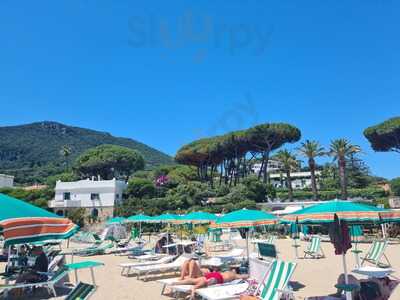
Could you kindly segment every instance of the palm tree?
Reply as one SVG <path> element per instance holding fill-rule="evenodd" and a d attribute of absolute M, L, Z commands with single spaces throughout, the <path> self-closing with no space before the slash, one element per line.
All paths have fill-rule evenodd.
<path fill-rule="evenodd" d="M 298 163 L 295 156 L 289 151 L 285 149 L 286 150 L 281 150 L 275 155 L 275 159 L 282 163 L 283 167 L 283 169 L 286 173 L 286 184 L 288 189 L 288 193 L 289 199 L 292 203 L 293 199 L 293 191 L 291 179 L 291 172 L 292 170 L 297 168 L 298 167 Z"/>
<path fill-rule="evenodd" d="M 66 169 L 68 168 L 68 157 L 71 155 L 72 151 L 72 150 L 68 145 L 64 145 L 61 149 L 60 151 L 60 155 L 63 156 L 63 157 L 65 161 Z"/>
<path fill-rule="evenodd" d="M 318 196 L 317 183 L 315 174 L 316 168 L 316 164 L 315 159 L 322 156 L 326 155 L 326 153 L 324 149 L 319 143 L 320 142 L 307 140 L 305 142 L 301 143 L 301 145 L 297 150 L 301 156 L 308 158 L 308 164 L 310 169 L 311 177 L 311 183 L 313 195 L 314 200 L 318 200 Z"/>
<path fill-rule="evenodd" d="M 331 142 L 329 154 L 333 157 L 334 161 L 338 162 L 339 173 L 341 189 L 341 195 L 344 200 L 348 198 L 347 189 L 347 183 L 346 164 L 346 160 L 353 155 L 361 151 L 360 147 L 356 145 L 352 145 L 348 140 L 344 139 L 336 139 Z"/>

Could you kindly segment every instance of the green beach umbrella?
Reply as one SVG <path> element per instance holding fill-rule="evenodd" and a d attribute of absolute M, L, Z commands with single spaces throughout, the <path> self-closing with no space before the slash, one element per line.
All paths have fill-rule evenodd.
<path fill-rule="evenodd" d="M 278 221 L 277 217 L 269 213 L 263 211 L 257 210 L 242 209 L 240 210 L 234 211 L 223 216 L 218 218 L 216 222 L 211 224 L 211 228 L 246 228 L 246 229 L 258 226 L 267 225 L 272 225 L 277 223 Z M 249 258 L 249 250 L 248 233 L 247 229 L 246 234 L 247 260 Z"/>
<path fill-rule="evenodd" d="M 264 225 L 272 225 L 277 223 L 278 221 L 277 217 L 269 213 L 263 211 L 257 210 L 242 209 L 240 210 L 234 211 L 223 216 L 217 219 L 215 223 L 211 224 L 211 227 L 216 228 L 247 228 L 259 226 Z"/>
<path fill-rule="evenodd" d="M 333 223 L 335 213 L 339 218 L 340 220 L 344 220 L 351 224 L 381 222 L 382 218 L 380 214 L 386 211 L 385 209 L 381 209 L 374 206 L 336 199 L 337 200 L 328 201 L 308 207 L 302 209 L 287 215 L 282 218 L 282 222 L 296 222 L 296 219 L 299 224 L 316 224 Z"/>
<path fill-rule="evenodd" d="M 126 220 L 126 218 L 122 217 L 116 217 L 112 218 L 108 220 L 107 220 L 106 224 L 108 225 L 113 224 L 121 224 L 125 222 Z"/>
<path fill-rule="evenodd" d="M 137 214 L 139 215 L 135 215 L 128 217 L 125 221 L 125 222 L 130 223 L 139 223 L 139 231 L 138 236 L 135 235 L 137 234 L 132 234 L 132 236 L 136 237 L 141 237 L 142 229 L 142 228 L 141 224 L 145 222 L 151 222 L 153 218 L 150 216 L 149 216 L 142 214 Z"/>
<path fill-rule="evenodd" d="M 213 214 L 206 212 L 192 212 L 182 217 L 181 218 L 179 222 L 182 223 L 202 224 L 211 223 L 211 222 L 215 222 L 218 218 L 215 214 Z"/>
<path fill-rule="evenodd" d="M 142 214 L 137 214 L 139 215 L 134 215 L 129 217 L 124 221 L 126 222 L 137 223 L 146 222 L 150 222 L 154 219 L 150 216 L 149 216 Z"/>
<path fill-rule="evenodd" d="M 2 229 L 5 241 L 5 246 L 9 246 L 15 244 L 37 242 L 56 239 L 58 240 L 68 238 L 74 234 L 79 228 L 70 220 L 57 215 L 46 210 L 33 205 L 21 200 L 2 194 L 0 194 L 0 226 Z"/>
<path fill-rule="evenodd" d="M 182 217 L 180 216 L 179 215 L 166 213 L 161 215 L 152 217 L 152 222 L 159 223 L 178 223 L 181 221 Z"/>

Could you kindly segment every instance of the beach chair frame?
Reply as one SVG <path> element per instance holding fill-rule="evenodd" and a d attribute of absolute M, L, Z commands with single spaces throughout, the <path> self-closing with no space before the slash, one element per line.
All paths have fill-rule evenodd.
<path fill-rule="evenodd" d="M 308 246 L 307 250 L 304 251 L 304 259 L 309 257 L 314 259 L 317 258 L 317 259 L 321 258 L 325 258 L 325 255 L 323 250 L 321 246 L 321 237 L 317 236 L 313 236 L 310 241 Z M 316 247 L 313 243 L 318 240 L 318 244 Z"/>
<path fill-rule="evenodd" d="M 5 286 L 0 286 L 0 291 L 4 292 L 5 294 L 14 289 L 18 289 L 35 288 L 42 287 L 46 288 L 49 294 L 50 295 L 54 295 L 54 297 L 58 297 L 55 289 L 55 285 L 61 280 L 68 275 L 68 271 L 66 268 L 62 268 L 53 274 L 53 275 L 49 280 L 41 282 L 36 283 L 20 284 L 11 285 Z"/>
<path fill-rule="evenodd" d="M 377 266 L 378 267 L 389 267 L 392 265 L 385 254 L 385 251 L 388 245 L 388 241 L 387 240 L 383 240 L 381 241 L 374 241 L 367 253 L 366 256 L 362 258 L 361 266 L 366 262 L 368 262 Z M 377 246 L 378 242 L 380 244 L 384 243 L 383 244 L 378 253 L 374 254 L 375 250 L 375 247 L 379 247 Z M 383 257 L 386 261 L 386 264 L 380 262 Z M 371 258 L 372 254 L 374 257 Z"/>

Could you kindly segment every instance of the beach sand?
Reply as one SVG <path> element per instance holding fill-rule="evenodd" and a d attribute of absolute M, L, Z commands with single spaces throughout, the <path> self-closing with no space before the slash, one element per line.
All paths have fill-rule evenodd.
<path fill-rule="evenodd" d="M 292 283 L 295 289 L 295 295 L 296 299 L 303 299 L 307 296 L 321 296 L 334 293 L 336 290 L 334 286 L 336 284 L 338 276 L 343 272 L 342 260 L 341 256 L 334 255 L 334 250 L 332 244 L 328 242 L 322 243 L 322 247 L 326 257 L 321 259 L 296 259 L 294 254 L 293 241 L 289 239 L 277 239 L 276 244 L 279 254 L 279 259 L 293 261 L 298 263 L 296 270 L 292 278 Z M 170 299 L 169 297 L 160 296 L 162 285 L 153 280 L 144 282 L 133 277 L 120 276 L 120 270 L 119 263 L 132 261 L 125 256 L 107 255 L 102 256 L 82 257 L 76 257 L 75 261 L 93 260 L 102 262 L 106 265 L 95 269 L 95 274 L 96 282 L 99 286 L 96 292 L 90 299 L 95 300 L 118 299 L 125 300 Z M 394 244 L 387 247 L 386 254 L 395 270 L 400 270 L 400 244 Z M 78 273 L 80 281 L 91 283 L 90 270 L 82 270 Z M 353 254 L 349 251 L 346 257 L 349 271 L 355 268 L 355 259 Z M 303 252 L 307 245 L 307 242 L 300 242 L 299 254 L 302 256 Z M 392 295 L 391 299 L 400 300 L 400 287 Z M 365 253 L 371 244 L 359 244 L 359 248 Z M 72 272 L 70 275 L 70 281 L 74 283 L 74 277 Z M 1 264 L 0 270 L 4 270 L 4 264 Z M 240 245 L 245 245 L 245 241 L 240 241 Z M 70 256 L 66 261 L 70 263 Z M 61 299 L 64 297 L 59 297 L 56 299 Z M 361 278 L 361 276 L 355 276 Z"/>

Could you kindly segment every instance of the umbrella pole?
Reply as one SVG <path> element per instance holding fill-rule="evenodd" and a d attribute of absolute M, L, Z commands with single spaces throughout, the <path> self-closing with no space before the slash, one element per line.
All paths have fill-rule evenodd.
<path fill-rule="evenodd" d="M 349 283 L 348 279 L 347 266 L 344 252 L 342 255 L 343 268 L 344 270 L 345 280 L 345 284 L 348 285 Z M 346 298 L 346 300 L 352 300 L 352 297 L 351 292 L 345 292 Z"/>
<path fill-rule="evenodd" d="M 249 230 L 247 230 L 246 233 L 246 238 L 247 254 L 247 260 L 249 263 Z"/>
<path fill-rule="evenodd" d="M 295 254 L 296 260 L 298 257 L 298 250 L 297 239 L 295 236 L 294 241 Z"/>
<path fill-rule="evenodd" d="M 386 239 L 386 235 L 385 224 L 381 224 L 382 234 L 383 239 Z"/>

